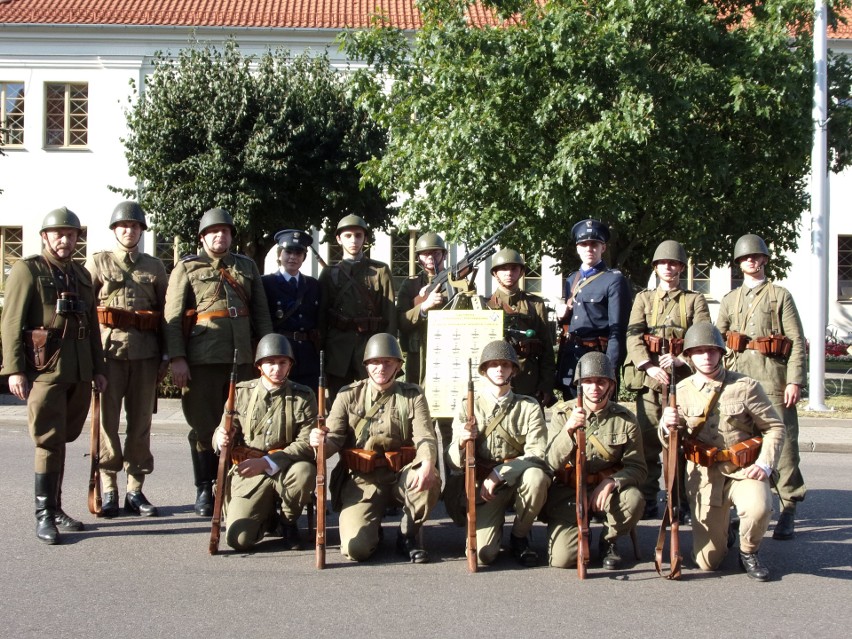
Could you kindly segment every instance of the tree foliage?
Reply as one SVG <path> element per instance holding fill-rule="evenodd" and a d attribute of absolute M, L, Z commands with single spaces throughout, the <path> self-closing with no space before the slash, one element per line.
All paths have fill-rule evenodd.
<path fill-rule="evenodd" d="M 810 168 L 812 83 L 812 4 L 803 0 L 549 0 L 496 0 L 491 4 L 499 15 L 491 26 L 471 27 L 467 0 L 421 0 L 425 25 L 412 37 L 380 23 L 371 31 L 347 33 L 343 43 L 350 55 L 367 61 L 369 69 L 360 75 L 362 102 L 390 133 L 386 153 L 365 163 L 365 179 L 381 188 L 387 197 L 401 192 L 401 218 L 412 226 L 445 231 L 451 239 L 474 240 L 513 218 L 522 221 L 509 241 L 529 254 L 549 253 L 567 268 L 577 263 L 570 231 L 574 222 L 590 216 L 608 222 L 614 232 L 607 258 L 637 283 L 647 282 L 653 250 L 662 239 L 679 239 L 699 263 L 728 264 L 735 239 L 745 232 L 760 232 L 777 252 L 795 247 L 801 213 L 807 206 L 807 176 Z M 849 128 L 833 137 L 837 149 L 849 144 Z M 835 171 L 848 163 L 849 154 L 835 154 Z M 782 270 L 788 266 L 780 254 L 772 266 Z M 393 78 L 389 91 L 382 79 Z"/>
<path fill-rule="evenodd" d="M 159 53 L 141 96 L 135 85 L 126 114 L 130 134 L 124 140 L 130 175 L 138 181 L 140 202 L 151 215 L 159 234 L 187 238 L 187 249 L 193 250 L 202 212 L 217 205 L 227 208 L 234 216 L 237 228 L 234 248 L 260 261 L 274 244 L 273 232 L 288 227 L 324 226 L 351 212 L 360 214 L 377 227 L 385 224 L 390 210 L 376 187 L 360 188 L 359 163 L 380 153 L 385 143 L 384 133 L 362 108 L 355 105 L 348 75 L 334 71 L 326 56 L 290 56 L 286 51 L 270 51 L 258 58 L 242 55 L 236 42 L 230 39 L 221 50 L 196 44 L 181 51 L 176 58 Z M 133 190 L 121 190 L 129 196 L 138 195 Z"/>

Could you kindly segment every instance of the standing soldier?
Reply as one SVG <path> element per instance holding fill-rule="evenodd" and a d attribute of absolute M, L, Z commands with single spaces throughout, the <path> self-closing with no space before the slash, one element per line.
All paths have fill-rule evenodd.
<path fill-rule="evenodd" d="M 403 512 L 396 542 L 397 550 L 414 563 L 428 563 L 429 556 L 418 540 L 418 533 L 439 498 L 440 482 L 436 466 L 438 456 L 435 436 L 425 395 L 419 386 L 395 381 L 403 366 L 403 356 L 397 340 L 391 334 L 379 333 L 370 338 L 366 345 L 364 359 L 368 377 L 341 389 L 326 420 L 327 436 L 326 452 L 327 458 L 340 451 L 340 460 L 332 475 L 330 485 L 333 506 L 339 513 L 339 529 L 342 554 L 353 561 L 365 561 L 374 553 L 380 540 L 382 519 L 389 508 L 401 506 Z M 317 447 L 324 432 L 315 428 L 311 433 L 311 445 Z"/>
<path fill-rule="evenodd" d="M 556 471 L 544 511 L 549 533 L 550 566 L 565 568 L 577 565 L 578 525 L 576 514 L 576 479 L 573 472 L 576 453 L 575 433 L 578 428 L 586 428 L 586 442 L 588 498 L 590 513 L 603 513 L 605 522 L 599 540 L 599 555 L 604 569 L 615 570 L 620 566 L 621 558 L 617 546 L 617 539 L 633 530 L 642 516 L 644 502 L 639 488 L 646 474 L 643 452 L 643 436 L 632 413 L 609 398 L 615 389 L 616 377 L 611 363 L 603 353 L 591 352 L 581 358 L 575 380 L 582 388 L 583 406 L 577 406 L 575 402 L 561 402 L 554 406 L 547 452 L 547 463 Z"/>
<path fill-rule="evenodd" d="M 365 221 L 357 215 L 347 215 L 337 225 L 336 238 L 343 251 L 343 259 L 340 263 L 324 268 L 319 278 L 323 293 L 320 309 L 320 331 L 324 340 L 324 348 L 327 355 L 326 369 L 329 377 L 329 392 L 332 399 L 343 385 L 364 377 L 365 371 L 362 361 L 365 346 L 370 336 L 384 331 L 394 336 L 398 330 L 393 287 L 390 269 L 386 264 L 366 257 L 362 251 L 369 229 Z"/>
<path fill-rule="evenodd" d="M 157 516 L 157 508 L 150 503 L 142 492 L 145 476 L 153 471 L 154 461 L 150 446 L 150 431 L 158 384 L 167 373 L 168 355 L 164 354 L 160 337 L 167 282 L 166 271 L 162 261 L 139 251 L 138 246 L 143 231 L 148 228 L 143 210 L 138 203 L 126 201 L 117 205 L 109 221 L 117 242 L 114 250 L 98 252 L 85 265 L 91 274 L 98 303 L 98 316 L 109 386 L 101 401 L 101 427 L 104 435 L 101 439 L 100 470 L 103 487 L 102 517 L 114 517 L 119 513 L 117 474 L 123 467 L 127 475 L 127 487 L 124 508 L 128 514 Z M 123 451 L 119 435 L 119 426 L 122 402 L 125 408 L 127 426 Z"/>
<path fill-rule="evenodd" d="M 498 252 L 493 258 L 491 272 L 499 286 L 487 303 L 488 308 L 505 311 L 506 317 L 506 339 L 513 347 L 519 358 L 520 371 L 513 377 L 512 388 L 517 394 L 535 397 L 544 407 L 552 404 L 555 369 L 553 335 L 547 319 L 547 309 L 543 299 L 520 289 L 519 283 L 526 271 L 525 261 L 518 251 L 506 248 Z"/>
<path fill-rule="evenodd" d="M 483 382 L 474 402 L 476 425 L 473 430 L 468 429 L 466 409 L 461 410 L 453 425 L 453 441 L 449 450 L 450 461 L 459 471 L 464 467 L 463 452 L 468 439 L 475 439 L 478 494 L 476 509 L 476 546 L 479 561 L 487 566 L 496 560 L 501 546 L 506 509 L 514 507 L 515 517 L 510 536 L 510 551 L 521 566 L 530 567 L 538 565 L 538 554 L 530 547 L 529 536 L 534 523 L 545 502 L 550 481 L 544 460 L 547 435 L 543 412 L 535 399 L 514 393 L 511 388 L 512 377 L 520 371 L 519 360 L 512 346 L 503 340 L 489 342 L 482 350 L 478 370 Z"/>
<path fill-rule="evenodd" d="M 562 326 L 558 359 L 556 386 L 562 389 L 566 399 L 575 396 L 576 389 L 572 383 L 577 362 L 586 352 L 597 351 L 605 353 L 617 372 L 626 353 L 626 331 L 631 302 L 631 292 L 629 284 L 620 271 L 609 269 L 601 258 L 610 236 L 608 227 L 598 220 L 586 219 L 574 225 L 572 232 L 581 262 L 580 269 L 570 274 L 566 280 L 564 295 L 565 302 L 557 307 L 557 315 Z"/>
<path fill-rule="evenodd" d="M 83 530 L 83 524 L 67 515 L 62 508 L 61 497 L 67 443 L 72 442 L 80 435 L 87 415 L 93 385 L 102 393 L 107 387 L 100 338 L 98 334 L 94 292 L 88 271 L 71 260 L 82 229 L 79 217 L 64 207 L 52 211 L 44 218 L 40 232 L 43 243 L 42 254 L 25 258 L 14 264 L 7 280 L 2 318 L 3 374 L 9 376 L 9 389 L 19 399 L 27 401 L 29 433 L 35 444 L 35 507 L 37 539 L 46 544 L 60 543 L 59 529 L 75 531 Z"/>
<path fill-rule="evenodd" d="M 744 273 L 743 285 L 727 294 L 722 300 L 716 324 L 720 331 L 727 336 L 728 353 L 726 363 L 729 369 L 747 375 L 760 382 L 785 425 L 786 435 L 777 468 L 778 474 L 777 488 L 783 508 L 773 533 L 773 539 L 786 540 L 793 538 L 796 505 L 806 497 L 806 487 L 799 465 L 800 461 L 798 443 L 799 426 L 796 405 L 801 396 L 801 387 L 806 384 L 805 343 L 801 321 L 794 300 L 788 291 L 766 279 L 765 267 L 769 259 L 769 251 L 763 239 L 756 235 L 748 234 L 739 238 L 734 249 L 734 261 Z"/>
<path fill-rule="evenodd" d="M 769 570 L 759 562 L 758 551 L 771 518 L 772 506 L 769 479 L 778 462 L 784 438 L 784 427 L 761 385 L 756 381 L 741 374 L 725 370 L 722 361 L 726 343 L 711 323 L 696 323 L 687 331 L 684 341 L 684 352 L 697 372 L 677 386 L 678 408 L 666 407 L 663 412 L 661 440 L 670 428 L 686 428 L 683 446 L 686 456 L 686 490 L 692 513 L 693 556 L 700 570 L 717 570 L 735 540 L 729 524 L 731 507 L 735 507 L 739 520 L 739 564 L 752 580 L 765 581 L 769 580 Z"/>
<path fill-rule="evenodd" d="M 225 428 L 225 416 L 214 434 L 213 446 L 217 451 L 231 443 L 234 463 L 230 473 L 230 489 L 224 495 L 224 509 L 226 524 L 226 543 L 235 550 L 246 551 L 262 539 L 267 532 L 282 531 L 286 548 L 295 550 L 302 547 L 296 522 L 311 498 L 315 487 L 316 473 L 314 453 L 309 444 L 309 434 L 316 421 L 317 407 L 316 397 L 308 387 L 289 380 L 288 375 L 294 364 L 294 352 L 286 337 L 273 333 L 262 338 L 257 347 L 255 363 L 261 374 L 261 378 L 237 383 L 233 426 L 237 433 L 232 442 Z M 281 514 L 276 508 L 281 503 Z"/>
<path fill-rule="evenodd" d="M 286 337 L 292 346 L 295 360 L 289 379 L 311 388 L 316 392 L 318 384 L 320 335 L 318 330 L 321 289 L 316 278 L 302 275 L 299 270 L 306 259 L 308 248 L 314 242 L 310 234 L 300 230 L 287 229 L 276 233 L 279 270 L 274 273 L 261 277 L 269 306 L 274 331 Z"/>
<path fill-rule="evenodd" d="M 212 516 L 213 502 L 212 487 L 217 474 L 218 462 L 212 447 L 212 434 L 221 417 L 221 407 L 226 400 L 235 349 L 238 350 L 239 380 L 252 378 L 252 342 L 271 332 L 272 326 L 258 268 L 250 258 L 230 252 L 235 229 L 233 219 L 225 209 L 213 208 L 202 215 L 199 228 L 203 253 L 183 258 L 172 271 L 167 290 L 165 316 L 165 341 L 171 364 L 172 380 L 182 390 L 182 409 L 190 429 L 188 439 L 190 444 L 197 495 L 194 510 L 200 517 Z"/>
<path fill-rule="evenodd" d="M 677 381 L 683 380 L 692 372 L 680 355 L 686 330 L 694 323 L 712 321 L 704 295 L 680 288 L 680 277 L 689 262 L 684 248 L 677 241 L 665 240 L 656 249 L 652 262 L 659 283 L 656 288 L 640 291 L 634 300 L 627 331 L 628 356 L 624 371 L 624 382 L 628 389 L 637 391 L 636 405 L 638 422 L 641 427 L 647 476 L 641 487 L 645 502 L 643 518 L 648 519 L 658 517 L 657 499 L 662 468 L 660 457 L 661 443 L 656 433 L 662 413 L 661 391 L 669 384 L 669 376 L 673 370 Z M 681 514 L 685 517 L 689 509 L 681 507 Z"/>

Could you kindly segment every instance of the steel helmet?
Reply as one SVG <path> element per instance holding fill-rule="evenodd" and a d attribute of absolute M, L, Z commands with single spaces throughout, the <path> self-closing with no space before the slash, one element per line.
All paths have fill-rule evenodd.
<path fill-rule="evenodd" d="M 366 364 L 369 360 L 381 358 L 393 358 L 402 362 L 404 358 L 399 344 L 396 338 L 392 335 L 388 333 L 378 333 L 370 337 L 366 345 L 362 362 Z"/>
<path fill-rule="evenodd" d="M 338 235 L 344 230 L 348 228 L 360 228 L 364 230 L 365 234 L 369 233 L 370 229 L 364 219 L 357 215 L 351 214 L 342 218 L 339 222 L 336 229 L 336 235 Z"/>
<path fill-rule="evenodd" d="M 118 204 L 113 211 L 110 221 L 109 228 L 114 229 L 117 224 L 121 222 L 138 222 L 141 226 L 143 230 L 147 230 L 148 228 L 144 212 L 141 207 L 137 202 L 129 201 L 125 201 Z"/>
<path fill-rule="evenodd" d="M 207 228 L 217 225 L 225 225 L 231 228 L 232 234 L 236 232 L 234 221 L 230 213 L 225 209 L 220 207 L 216 207 L 205 212 L 202 217 L 199 224 L 199 236 L 203 235 Z"/>
<path fill-rule="evenodd" d="M 699 322 L 691 326 L 687 331 L 684 338 L 683 351 L 687 356 L 690 349 L 701 347 L 711 347 L 716 348 L 724 354 L 726 350 L 726 344 L 719 330 L 712 324 L 708 322 Z"/>
<path fill-rule="evenodd" d="M 255 365 L 259 365 L 263 359 L 273 357 L 286 357 L 295 365 L 295 358 L 292 347 L 288 339 L 283 335 L 276 333 L 271 333 L 264 336 L 258 343 L 256 350 L 255 361 Z"/>
<path fill-rule="evenodd" d="M 518 251 L 514 250 L 515 249 L 504 248 L 495 255 L 492 261 L 491 271 L 492 275 L 499 267 L 506 265 L 516 264 L 521 266 L 522 272 L 526 272 L 526 266 L 523 258 Z"/>
<path fill-rule="evenodd" d="M 770 257 L 769 251 L 764 241 L 760 236 L 753 234 L 747 234 L 740 237 L 735 244 L 734 253 L 734 263 L 749 255 L 760 254 Z"/>
<path fill-rule="evenodd" d="M 612 364 L 605 354 L 601 352 L 591 351 L 582 356 L 578 362 L 574 382 L 576 384 L 585 379 L 596 377 L 604 377 L 616 383 L 616 378 L 614 368 Z"/>
<path fill-rule="evenodd" d="M 484 375 L 488 363 L 494 361 L 503 360 L 510 361 L 513 365 L 514 373 L 520 372 L 520 364 L 515 350 L 512 345 L 503 340 L 496 340 L 487 344 L 483 349 L 481 353 L 478 371 L 480 375 Z"/>
<path fill-rule="evenodd" d="M 447 248 L 443 239 L 436 232 L 427 232 L 418 238 L 415 245 L 415 254 L 426 251 L 439 250 L 447 252 Z"/>
<path fill-rule="evenodd" d="M 677 261 L 685 266 L 688 264 L 688 257 L 682 245 L 674 240 L 665 240 L 659 244 L 655 251 L 652 261 L 655 265 L 658 261 L 667 260 Z"/>
<path fill-rule="evenodd" d="M 61 228 L 74 228 L 82 233 L 83 229 L 79 219 L 77 215 L 66 207 L 61 207 L 48 213 L 43 220 L 40 232 Z"/>

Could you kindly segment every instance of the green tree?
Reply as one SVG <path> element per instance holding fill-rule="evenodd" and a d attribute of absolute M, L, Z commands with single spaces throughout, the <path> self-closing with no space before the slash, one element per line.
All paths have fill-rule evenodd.
<path fill-rule="evenodd" d="M 570 232 L 574 222 L 590 216 L 608 222 L 614 232 L 606 260 L 620 267 L 638 285 L 648 280 L 651 253 L 662 238 L 681 240 L 697 261 L 727 264 L 736 238 L 746 232 L 760 232 L 778 251 L 795 247 L 801 213 L 807 208 L 807 176 L 810 168 L 812 83 L 811 3 L 804 0 L 549 0 L 495 0 L 492 24 L 472 27 L 468 0 L 422 0 L 423 26 L 412 38 L 380 22 L 368 32 L 349 32 L 342 43 L 350 55 L 366 60 L 369 69 L 360 75 L 362 102 L 390 133 L 387 150 L 364 165 L 364 177 L 387 195 L 401 194 L 401 219 L 413 226 L 445 231 L 453 239 L 474 240 L 512 218 L 521 220 L 508 241 L 530 254 L 549 253 L 566 269 L 578 263 Z M 834 131 L 837 148 L 849 145 L 850 130 Z M 835 154 L 835 171 L 848 163 L 849 154 Z M 772 265 L 782 270 L 789 265 L 779 258 Z M 395 79 L 389 90 L 382 79 Z"/>
<path fill-rule="evenodd" d="M 273 232 L 288 227 L 324 226 L 350 212 L 359 213 L 379 228 L 386 223 L 390 209 L 376 187 L 361 188 L 358 164 L 381 152 L 386 137 L 365 110 L 355 105 L 348 75 L 334 71 L 326 56 L 291 56 L 282 50 L 270 51 L 258 58 L 242 55 L 236 42 L 230 39 L 222 49 L 194 44 L 173 57 L 159 53 L 141 94 L 134 84 L 126 115 L 130 134 L 124 140 L 130 175 L 138 181 L 139 191 L 119 189 L 128 196 L 138 196 L 162 235 L 186 238 L 185 249 L 194 250 L 201 213 L 214 206 L 225 206 L 234 216 L 237 228 L 234 247 L 260 262 L 274 243 Z"/>

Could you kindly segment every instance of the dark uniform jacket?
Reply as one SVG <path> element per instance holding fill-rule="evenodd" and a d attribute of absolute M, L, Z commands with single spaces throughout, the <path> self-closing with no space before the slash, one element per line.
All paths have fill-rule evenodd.
<path fill-rule="evenodd" d="M 408 382 L 422 385 L 425 378 L 427 347 L 427 317 L 421 316 L 421 305 L 415 303 L 415 299 L 422 288 L 430 283 L 432 279 L 425 271 L 421 271 L 418 275 L 407 278 L 400 287 L 396 303 L 401 348 L 407 354 L 406 365 L 406 378 Z M 445 293 L 441 298 L 446 300 Z"/>

